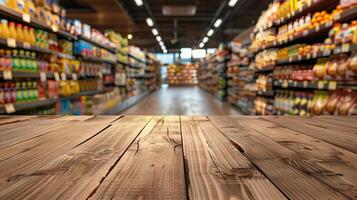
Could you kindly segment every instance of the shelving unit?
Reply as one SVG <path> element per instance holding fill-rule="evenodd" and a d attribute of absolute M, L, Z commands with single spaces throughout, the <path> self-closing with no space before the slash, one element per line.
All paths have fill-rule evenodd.
<path fill-rule="evenodd" d="M 119 59 L 105 59 L 93 56 L 73 55 L 63 53 L 48 48 L 44 48 L 22 42 L 0 38 L 0 47 L 11 49 L 21 49 L 25 51 L 33 52 L 46 55 L 53 55 L 63 59 L 74 60 L 80 62 L 93 63 L 111 65 L 110 73 L 106 72 L 99 72 L 94 75 L 92 71 L 89 75 L 82 75 L 82 73 L 71 73 L 67 74 L 59 72 L 43 72 L 39 69 L 31 71 L 20 71 L 12 70 L 0 73 L 0 79 L 11 83 L 12 79 L 28 81 L 29 80 L 47 85 L 47 81 L 54 80 L 59 82 L 83 80 L 84 81 L 93 80 L 98 82 L 100 88 L 103 87 L 103 90 L 88 92 L 82 92 L 72 96 L 53 99 L 41 100 L 23 103 L 18 103 L 14 101 L 5 105 L 13 107 L 16 112 L 34 108 L 39 108 L 48 106 L 64 100 L 78 99 L 78 97 L 92 97 L 110 100 L 115 95 L 120 95 L 123 100 L 134 97 L 143 93 L 152 92 L 158 88 L 160 74 L 158 69 L 160 64 L 153 55 L 147 56 L 147 60 L 140 59 L 135 55 L 129 52 L 123 53 L 120 48 L 111 41 L 104 43 L 92 40 L 92 39 L 79 34 L 73 34 L 67 31 L 58 29 L 53 26 L 49 26 L 37 19 L 10 9 L 4 6 L 0 6 L 0 15 L 3 18 L 51 33 L 55 35 L 60 39 L 64 39 L 73 43 L 83 41 L 93 45 L 97 50 L 103 49 L 114 55 L 119 54 L 123 54 L 127 59 L 125 63 Z M 125 76 L 119 77 L 121 83 L 115 84 L 116 70 L 121 68 L 125 74 L 129 73 L 129 69 L 140 70 L 143 74 L 132 76 Z M 138 84 L 134 94 L 132 88 L 128 83 L 126 77 L 136 81 Z M 5 107 L 1 105 L 1 113 L 6 114 Z M 97 53 L 94 55 L 103 55 Z"/>

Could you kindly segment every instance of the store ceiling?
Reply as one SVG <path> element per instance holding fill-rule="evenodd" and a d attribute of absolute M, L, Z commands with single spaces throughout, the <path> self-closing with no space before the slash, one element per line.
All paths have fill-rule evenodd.
<path fill-rule="evenodd" d="M 160 47 L 154 36 L 145 21 L 146 17 L 152 17 L 159 32 L 166 46 L 169 51 L 176 51 L 184 47 L 190 47 L 197 48 L 203 37 L 214 22 L 217 17 L 227 19 L 216 31 L 207 43 L 206 48 L 217 47 L 221 41 L 229 41 L 245 29 L 254 25 L 261 12 L 266 9 L 271 0 L 239 0 L 234 8 L 228 7 L 228 0 L 143 0 L 145 5 L 140 7 L 136 5 L 134 0 L 61 0 L 61 4 L 68 9 L 68 17 L 79 19 L 97 28 L 102 30 L 110 28 L 116 30 L 124 35 L 131 33 L 134 37 L 131 42 L 134 45 L 153 51 L 161 51 Z M 163 14 L 163 6 L 169 6 L 166 11 L 173 12 L 179 12 L 187 16 L 172 16 Z M 190 16 L 188 15 L 195 11 L 194 15 Z"/>

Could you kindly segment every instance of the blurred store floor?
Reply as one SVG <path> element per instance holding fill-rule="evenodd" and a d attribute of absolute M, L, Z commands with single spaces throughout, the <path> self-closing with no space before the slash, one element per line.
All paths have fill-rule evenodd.
<path fill-rule="evenodd" d="M 148 96 L 137 104 L 120 114 L 127 115 L 242 115 L 239 111 L 228 103 L 220 101 L 210 94 L 207 93 L 198 87 L 192 86 L 190 87 L 164 87 Z"/>

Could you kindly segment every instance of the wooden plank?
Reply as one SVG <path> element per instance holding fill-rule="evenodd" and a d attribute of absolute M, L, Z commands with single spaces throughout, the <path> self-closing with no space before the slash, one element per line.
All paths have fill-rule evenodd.
<path fill-rule="evenodd" d="M 284 128 L 279 125 L 266 121 L 255 119 L 246 119 L 240 118 L 240 123 L 242 126 L 251 128 L 263 135 L 271 139 L 285 147 L 297 153 L 300 156 L 294 157 L 287 161 L 290 165 L 314 177 L 352 199 L 357 199 L 357 155 L 331 144 L 297 132 Z"/>
<path fill-rule="evenodd" d="M 84 122 L 79 122 L 75 121 L 68 121 L 64 124 L 61 124 L 48 133 L 14 145 L 0 150 L 0 187 L 7 183 L 8 180 L 32 170 L 37 169 L 46 165 L 50 161 L 62 154 L 86 141 L 107 127 L 108 127 L 108 124 L 87 124 Z M 22 130 L 23 132 L 27 130 Z"/>
<path fill-rule="evenodd" d="M 185 184 L 183 160 L 179 119 L 178 115 L 162 118 L 152 132 L 140 134 L 139 136 L 124 154 L 122 158 L 113 169 L 94 194 L 90 199 L 185 199 Z"/>
<path fill-rule="evenodd" d="M 335 124 L 340 126 L 352 128 L 357 129 L 357 125 L 356 120 L 357 122 L 357 117 L 355 116 L 344 117 L 340 116 L 339 117 L 333 116 L 317 116 L 313 118 L 316 119 L 320 121 L 332 124 Z"/>
<path fill-rule="evenodd" d="M 340 147 L 350 151 L 357 154 L 357 134 L 352 132 L 331 130 L 325 127 L 318 126 L 311 124 L 307 123 L 303 120 L 299 120 L 298 118 L 284 117 L 273 117 L 268 118 L 264 118 L 267 120 L 280 125 L 284 127 L 303 134 L 322 140 Z"/>
<path fill-rule="evenodd" d="M 319 181 L 315 178 L 287 164 L 286 162 L 293 158 L 298 158 L 299 155 L 277 143 L 248 127 L 243 126 L 240 122 L 240 118 L 236 117 L 210 117 L 211 121 L 235 144 L 241 147 L 244 155 L 259 168 L 259 170 L 267 176 L 279 189 L 282 192 L 290 199 L 307 199 L 316 200 L 335 199 L 333 200 L 342 199 L 349 199 L 332 188 Z M 259 123 L 254 125 L 259 126 Z"/>
<path fill-rule="evenodd" d="M 31 199 L 87 199 L 96 189 L 102 181 L 119 160 L 128 147 L 140 133 L 145 134 L 151 132 L 157 122 L 152 121 L 149 125 L 148 123 L 151 117 L 148 116 L 144 117 L 124 117 L 99 134 L 82 144 L 50 161 L 45 165 L 33 168 L 25 173 L 20 174 L 10 177 L 6 186 L 0 193 L 0 199 L 22 199 L 26 198 Z M 103 121 L 102 116 L 94 121 Z M 113 117 L 105 117 L 103 118 L 112 120 Z"/>
<path fill-rule="evenodd" d="M 66 117 L 49 118 L 45 117 L 41 117 L 37 118 L 34 118 L 24 121 L 14 123 L 6 124 L 0 126 L 0 149 L 4 149 L 13 145 L 23 142 L 50 132 L 57 128 L 62 124 L 62 125 L 66 123 Z"/>
<path fill-rule="evenodd" d="M 214 200 L 219 199 L 259 199 L 263 200 L 270 199 L 275 200 L 282 199 L 286 199 L 284 195 L 262 174 L 254 166 L 240 151 L 239 147 L 235 146 L 217 129 L 213 125 L 206 117 L 182 117 L 182 130 L 184 153 L 185 161 L 187 166 L 189 187 L 189 199 L 210 199 Z"/>
<path fill-rule="evenodd" d="M 24 121 L 34 118 L 38 117 L 36 116 L 9 116 L 5 115 L 0 117 L 0 125 L 8 124 L 10 123 L 14 123 Z"/>

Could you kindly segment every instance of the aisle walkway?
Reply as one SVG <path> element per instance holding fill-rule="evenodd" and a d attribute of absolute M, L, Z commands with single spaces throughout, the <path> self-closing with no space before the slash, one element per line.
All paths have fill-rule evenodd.
<path fill-rule="evenodd" d="M 217 99 L 211 95 L 202 90 L 198 87 L 170 87 L 168 88 L 162 88 L 150 95 L 140 102 L 127 110 L 119 114 L 128 115 L 240 115 L 239 111 L 228 103 L 223 102 Z"/>

